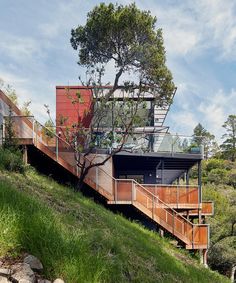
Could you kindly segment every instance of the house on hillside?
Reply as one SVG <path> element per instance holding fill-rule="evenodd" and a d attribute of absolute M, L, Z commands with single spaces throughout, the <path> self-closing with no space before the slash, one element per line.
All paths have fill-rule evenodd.
<path fill-rule="evenodd" d="M 209 226 L 203 223 L 205 216 L 213 215 L 213 203 L 202 201 L 201 171 L 202 149 L 193 145 L 190 138 L 179 135 L 172 135 L 164 124 L 170 106 L 159 107 L 154 105 L 152 96 L 148 95 L 143 97 L 146 106 L 138 109 L 142 124 L 132 126 L 132 133 L 124 143 L 122 150 L 118 152 L 103 165 L 98 167 L 93 167 L 85 177 L 84 182 L 103 197 L 109 205 L 114 206 L 121 205 L 125 207 L 134 207 L 136 212 L 146 216 L 158 226 L 161 231 L 166 231 L 176 238 L 184 248 L 203 251 L 202 259 L 206 264 L 206 256 L 209 245 Z M 68 143 L 65 138 L 65 132 L 72 132 L 75 124 L 89 127 L 94 115 L 93 97 L 96 91 L 95 87 L 73 86 L 68 87 L 58 86 L 56 90 L 56 133 L 52 133 L 50 140 L 45 133 L 45 128 L 33 118 L 21 116 L 19 109 L 0 91 L 0 121 L 2 121 L 2 136 L 4 141 L 4 116 L 9 114 L 9 106 L 13 111 L 13 116 L 15 131 L 20 145 L 24 150 L 25 159 L 35 166 L 41 165 L 45 171 L 65 177 L 71 176 L 76 180 L 80 175 L 80 171 L 76 165 L 75 153 Z M 101 142 L 101 137 L 106 134 L 107 129 L 113 129 L 118 136 L 120 131 L 113 126 L 113 112 L 117 109 L 104 113 L 104 118 L 96 133 L 96 152 L 91 152 L 86 162 L 90 163 L 97 158 L 104 159 L 110 151 L 119 145 L 115 141 L 108 145 Z M 194 186 L 189 185 L 189 170 L 196 165 L 198 169 L 198 184 Z M 124 93 L 120 90 L 114 93 L 113 99 L 123 102 Z M 103 91 L 109 91 L 109 87 L 105 87 Z M 79 98 L 80 103 L 72 103 Z"/>

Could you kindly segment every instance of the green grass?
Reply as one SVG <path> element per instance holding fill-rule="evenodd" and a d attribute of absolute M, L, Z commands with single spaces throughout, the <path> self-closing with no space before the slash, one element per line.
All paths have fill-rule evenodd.
<path fill-rule="evenodd" d="M 180 251 L 171 246 L 166 240 L 161 238 L 155 233 L 147 230 L 138 224 L 127 220 L 121 216 L 114 214 L 82 195 L 60 185 L 47 177 L 40 175 L 30 167 L 25 174 L 16 173 L 4 171 L 0 171 L 0 258 L 7 255 L 16 256 L 24 252 L 31 253 L 39 258 L 43 263 L 45 276 L 52 279 L 59 277 L 63 278 L 66 283 L 87 282 L 197 282 L 230 282 L 225 278 L 199 265 L 196 260 L 190 257 L 186 251 Z"/>

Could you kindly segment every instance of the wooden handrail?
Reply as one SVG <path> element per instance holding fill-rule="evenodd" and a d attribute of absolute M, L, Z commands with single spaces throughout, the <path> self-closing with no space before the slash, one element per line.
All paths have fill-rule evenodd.
<path fill-rule="evenodd" d="M 189 228 L 194 234 L 194 230 L 198 227 L 208 227 L 208 224 L 195 224 L 191 222 L 182 215 L 175 210 L 169 205 L 144 187 L 148 185 L 146 184 L 142 185 L 133 179 L 117 179 L 112 176 L 100 167 L 97 167 L 99 171 L 106 175 L 110 180 L 115 182 L 115 185 L 123 181 L 132 183 L 132 195 L 133 193 L 133 188 L 134 188 L 143 194 L 149 200 L 150 200 L 153 206 L 155 205 L 160 208 L 168 214 L 173 218 L 173 230 L 175 226 L 174 222 L 178 221 L 184 225 L 184 223 L 190 226 Z M 34 119 L 35 123 L 40 124 L 40 132 L 32 126 L 30 128 L 36 136 L 36 143 L 33 138 L 33 144 L 37 143 L 37 138 L 40 136 L 43 129 L 47 128 Z M 55 138 L 61 142 L 66 146 L 71 148 L 71 145 L 66 141 L 55 133 L 51 132 Z M 191 237 L 185 233 L 180 232 L 179 233 L 194 245 L 193 233 Z M 196 186 L 179 186 L 163 184 L 158 184 L 158 186 L 169 187 L 185 187 L 192 188 L 190 187 L 196 188 Z M 69 162 L 63 157 L 59 157 L 67 163 Z M 28 121 L 30 121 L 26 123 L 28 125 L 29 122 L 33 125 L 33 122 L 27 119 Z M 110 194 L 104 186 L 103 190 Z M 87 178 L 91 181 L 89 182 L 95 182 L 91 178 Z M 90 160 L 86 157 L 87 162 L 93 162 Z M 155 186 L 157 185 L 151 184 L 147 186 Z M 22 121 L 25 123 L 25 117 Z M 98 186 L 102 185 L 98 182 Z M 57 153 L 53 152 L 54 156 Z M 132 196 L 130 201 L 133 201 Z M 166 224 L 169 225 L 167 221 L 166 219 Z M 47 144 L 43 146 L 48 147 Z M 114 189 L 113 191 L 113 198 L 114 196 Z M 72 170 L 72 171 L 74 175 L 74 170 Z M 160 204 L 164 206 L 160 207 Z M 98 181 L 96 180 L 95 184 Z M 173 232 L 175 235 L 174 231 Z"/>

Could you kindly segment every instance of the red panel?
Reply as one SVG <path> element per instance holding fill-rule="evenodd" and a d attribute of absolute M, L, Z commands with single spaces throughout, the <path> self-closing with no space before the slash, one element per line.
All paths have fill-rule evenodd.
<path fill-rule="evenodd" d="M 73 124 L 77 124 L 80 119 L 85 127 L 89 127 L 92 117 L 92 92 L 90 88 L 80 86 L 76 87 L 56 87 L 56 123 L 57 127 L 60 127 L 60 117 L 68 118 L 67 119 L 63 126 L 69 126 L 69 127 Z M 73 104 L 72 101 L 77 99 L 76 95 L 79 90 L 81 97 L 82 102 Z"/>

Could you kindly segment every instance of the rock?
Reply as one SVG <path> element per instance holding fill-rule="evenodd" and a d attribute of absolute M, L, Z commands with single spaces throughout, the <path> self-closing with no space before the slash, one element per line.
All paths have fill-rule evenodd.
<path fill-rule="evenodd" d="M 30 265 L 26 263 L 20 263 L 13 265 L 12 268 L 13 273 L 11 277 L 16 280 L 18 280 L 19 283 L 35 283 L 35 275 L 31 268 L 30 269 Z"/>
<path fill-rule="evenodd" d="M 10 269 L 4 268 L 0 268 L 0 276 L 6 276 L 6 277 L 10 275 L 11 275 L 12 271 Z"/>
<path fill-rule="evenodd" d="M 65 283 L 64 280 L 63 280 L 59 278 L 57 278 L 57 279 L 52 282 L 55 283 Z"/>
<path fill-rule="evenodd" d="M 36 270 L 41 270 L 43 269 L 43 265 L 42 264 L 39 260 L 39 259 L 32 255 L 29 255 L 24 258 L 24 263 L 25 263 L 29 264 L 31 269 Z"/>
<path fill-rule="evenodd" d="M 0 283 L 6 283 L 11 282 L 5 277 L 0 276 Z"/>
<path fill-rule="evenodd" d="M 38 279 L 37 283 L 53 283 L 51 281 L 44 279 Z"/>

